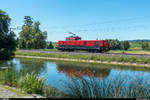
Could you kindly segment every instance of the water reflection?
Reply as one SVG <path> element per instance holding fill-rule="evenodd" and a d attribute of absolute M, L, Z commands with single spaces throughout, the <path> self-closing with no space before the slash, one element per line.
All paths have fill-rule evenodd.
<path fill-rule="evenodd" d="M 49 61 L 38 59 L 30 59 L 20 58 L 18 59 L 14 59 L 10 61 L 0 61 L 0 67 L 9 67 L 10 70 L 6 71 L 6 73 L 9 73 L 4 77 L 12 78 L 10 77 L 8 76 L 13 76 L 11 77 L 13 78 L 8 80 L 14 80 L 11 82 L 17 81 L 18 77 L 26 74 L 27 73 L 35 72 L 46 79 L 48 84 L 55 86 L 60 89 L 62 89 L 62 80 L 64 80 L 68 82 L 69 84 L 71 78 L 81 77 L 92 78 L 99 80 L 106 80 L 111 82 L 108 83 L 112 83 L 112 79 L 113 77 L 117 77 L 128 81 L 127 83 L 129 83 L 129 78 L 130 80 L 134 78 L 136 79 L 140 77 L 141 79 L 142 77 L 144 81 L 146 80 L 150 81 L 150 69 L 142 68 L 137 68 L 121 66 L 121 67 L 109 65 L 96 64 L 80 63 L 73 62 L 55 61 Z M 3 75 L 2 73 L 5 71 L 0 70 L 0 81 Z M 12 75 L 16 73 L 18 75 L 14 76 L 16 75 Z M 128 79 L 124 77 L 128 76 Z M 146 82 L 142 82 L 144 83 Z"/>
<path fill-rule="evenodd" d="M 98 68 L 84 68 L 84 66 L 78 67 L 80 66 L 72 66 L 72 67 L 64 65 L 59 65 L 58 64 L 57 69 L 59 73 L 63 73 L 70 77 L 86 76 L 91 77 L 104 78 L 108 77 L 110 73 L 110 69 Z"/>
<path fill-rule="evenodd" d="M 19 67 L 20 71 L 26 72 L 24 73 L 29 73 L 34 72 L 38 74 L 39 74 L 46 71 L 46 66 L 45 61 L 41 61 L 36 59 L 34 61 L 31 59 L 20 59 L 19 61 L 20 65 L 19 63 L 20 69 Z"/>

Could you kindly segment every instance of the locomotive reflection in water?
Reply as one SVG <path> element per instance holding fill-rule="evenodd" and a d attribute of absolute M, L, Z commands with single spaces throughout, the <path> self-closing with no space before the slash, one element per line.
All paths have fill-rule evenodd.
<path fill-rule="evenodd" d="M 76 66 L 77 67 L 71 67 L 60 65 L 61 66 L 57 66 L 57 69 L 59 73 L 63 73 L 72 78 L 74 77 L 83 76 L 93 77 L 100 78 L 107 78 L 105 77 L 109 76 L 110 72 L 110 69 L 98 68 L 93 69 L 95 68 L 80 68 Z"/>

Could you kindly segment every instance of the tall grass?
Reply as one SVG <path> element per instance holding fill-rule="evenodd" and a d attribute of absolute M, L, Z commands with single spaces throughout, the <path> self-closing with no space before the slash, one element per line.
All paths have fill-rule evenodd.
<path fill-rule="evenodd" d="M 44 93 L 44 96 L 47 98 L 66 98 L 68 96 L 62 91 L 58 91 L 60 90 L 55 87 L 53 87 L 49 85 L 45 85 L 43 89 Z"/>
<path fill-rule="evenodd" d="M 12 63 L 12 62 L 6 66 L 9 66 L 4 69 L 1 69 L 0 72 L 0 83 L 3 84 L 10 86 L 17 86 L 17 79 L 18 79 L 20 75 L 17 71 L 16 73 L 16 69 Z"/>
<path fill-rule="evenodd" d="M 18 84 L 20 88 L 28 93 L 34 93 L 39 94 L 43 93 L 43 88 L 45 84 L 45 79 L 41 77 L 38 77 L 38 75 L 33 73 L 29 74 L 27 72 L 27 75 L 23 77 L 20 78 L 18 82 Z"/>
<path fill-rule="evenodd" d="M 106 79 L 96 80 L 98 79 L 92 78 L 76 77 L 78 78 L 72 78 L 72 82 L 67 84 L 66 91 L 67 94 L 71 96 L 69 97 L 76 98 L 140 98 L 149 97 L 150 95 L 150 87 L 148 87 L 150 84 L 148 83 L 143 83 L 143 80 L 141 79 L 136 79 L 130 80 L 130 82 L 125 79 L 128 77 L 124 78 L 126 77 L 122 78 L 124 79 L 116 77 L 109 81 Z"/>

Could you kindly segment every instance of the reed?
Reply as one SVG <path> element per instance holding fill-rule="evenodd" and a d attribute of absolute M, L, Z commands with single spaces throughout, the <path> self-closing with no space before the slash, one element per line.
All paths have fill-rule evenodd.
<path fill-rule="evenodd" d="M 66 93 L 70 95 L 70 97 L 75 98 L 142 98 L 149 97 L 150 95 L 150 88 L 148 86 L 150 85 L 147 81 L 147 83 L 143 83 L 143 80 L 138 78 L 139 79 L 133 79 L 129 81 L 126 81 L 126 78 L 131 79 L 128 77 L 124 77 L 123 79 L 118 77 L 116 77 L 109 81 L 105 79 L 98 80 L 95 78 L 88 78 L 78 77 L 76 78 L 72 78 L 72 82 L 67 84 L 66 87 Z"/>
<path fill-rule="evenodd" d="M 42 94 L 43 92 L 43 88 L 45 84 L 45 79 L 41 77 L 38 77 L 38 75 L 33 73 L 33 72 L 30 74 L 27 73 L 26 76 L 21 77 L 18 82 L 18 85 L 20 88 L 28 93 Z"/>

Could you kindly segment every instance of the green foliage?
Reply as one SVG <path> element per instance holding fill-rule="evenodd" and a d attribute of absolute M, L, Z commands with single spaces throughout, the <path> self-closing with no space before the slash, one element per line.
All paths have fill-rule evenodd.
<path fill-rule="evenodd" d="M 119 79 L 120 75 L 117 76 L 109 80 L 103 79 L 97 80 L 94 78 L 88 78 L 80 77 L 72 78 L 72 82 L 66 84 L 66 93 L 72 98 L 130 98 L 149 97 L 150 92 L 150 88 L 146 86 L 149 86 L 149 81 L 144 82 L 144 85 L 143 82 L 143 78 L 131 79 L 131 77 L 127 76 L 120 78 Z M 130 81 L 125 81 L 128 80 Z"/>
<path fill-rule="evenodd" d="M 150 49 L 149 46 L 150 45 L 146 42 L 142 42 L 142 46 L 141 44 L 143 50 L 147 50 Z"/>
<path fill-rule="evenodd" d="M 110 49 L 113 50 L 128 50 L 130 47 L 130 43 L 127 41 L 120 41 L 117 39 L 108 39 L 108 40 L 110 44 Z"/>
<path fill-rule="evenodd" d="M 43 90 L 44 92 L 44 96 L 47 98 L 57 98 L 61 97 L 61 93 L 59 91 L 56 87 L 53 87 L 49 85 L 48 85 L 46 86 L 45 86 Z"/>
<path fill-rule="evenodd" d="M 133 48 L 137 48 L 141 49 L 141 42 L 130 42 L 130 48 L 132 49 Z"/>
<path fill-rule="evenodd" d="M 0 83 L 5 85 L 12 86 L 17 86 L 17 81 L 20 75 L 16 70 L 16 68 L 12 62 L 8 63 L 4 63 L 5 66 L 8 66 L 3 68 L 4 69 L 0 69 Z"/>
<path fill-rule="evenodd" d="M 72 59 L 85 60 L 89 60 L 104 61 L 113 61 L 126 62 L 137 63 L 144 64 L 148 63 L 146 64 L 150 64 L 150 58 L 148 57 L 140 57 L 124 56 L 111 56 L 103 55 L 99 56 L 101 55 L 96 56 L 95 54 L 95 56 L 91 55 L 82 55 L 78 54 L 74 55 L 68 54 L 63 54 L 47 53 L 37 53 L 31 52 L 33 53 L 29 52 L 17 52 L 14 54 L 18 55 L 31 56 L 45 57 L 60 58 L 67 58 Z"/>
<path fill-rule="evenodd" d="M 52 43 L 53 42 L 49 42 L 47 45 L 47 49 L 53 49 L 54 47 Z"/>
<path fill-rule="evenodd" d="M 33 24 L 32 18 L 29 16 L 25 16 L 24 19 L 25 19 L 24 24 L 22 27 L 22 31 L 18 34 L 20 35 L 18 46 L 19 45 L 18 47 L 21 49 L 42 49 L 46 48 L 46 44 L 47 32 L 45 31 L 43 32 L 41 31 L 39 25 L 40 27 L 40 23 L 39 21 L 35 21 Z"/>
<path fill-rule="evenodd" d="M 4 60 L 9 59 L 14 55 L 14 51 L 16 50 L 16 43 L 15 36 L 14 32 L 10 31 L 9 30 L 10 20 L 11 20 L 8 15 L 4 11 L 0 10 L 0 60 Z"/>
<path fill-rule="evenodd" d="M 120 42 L 118 39 L 113 40 L 115 39 L 108 39 L 108 40 L 110 44 L 110 49 L 113 50 L 117 50 L 121 49 Z"/>
<path fill-rule="evenodd" d="M 128 50 L 130 47 L 130 45 L 128 41 L 121 41 L 120 43 L 122 51 L 123 50 Z"/>
<path fill-rule="evenodd" d="M 32 93 L 41 94 L 43 92 L 43 88 L 45 84 L 45 79 L 40 77 L 40 79 L 37 74 L 31 73 L 32 74 L 28 74 L 24 77 L 21 77 L 18 82 L 18 84 L 20 88 L 28 93 Z"/>

